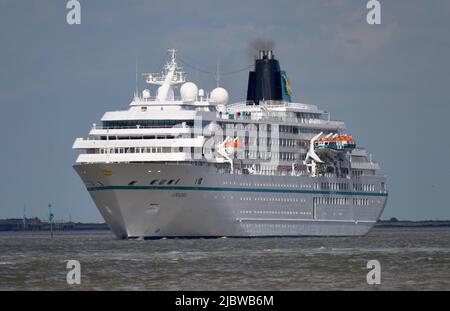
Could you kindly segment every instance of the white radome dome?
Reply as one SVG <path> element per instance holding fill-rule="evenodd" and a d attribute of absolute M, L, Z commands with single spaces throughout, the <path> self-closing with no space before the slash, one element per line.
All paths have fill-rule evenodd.
<path fill-rule="evenodd" d="M 181 97 L 184 102 L 192 102 L 196 100 L 198 92 L 198 88 L 197 85 L 191 82 L 186 82 L 181 86 L 180 91 Z"/>
<path fill-rule="evenodd" d="M 211 92 L 210 97 L 211 101 L 217 105 L 226 105 L 228 101 L 229 97 L 228 92 L 223 88 L 219 87 L 217 88 L 216 88 Z"/>

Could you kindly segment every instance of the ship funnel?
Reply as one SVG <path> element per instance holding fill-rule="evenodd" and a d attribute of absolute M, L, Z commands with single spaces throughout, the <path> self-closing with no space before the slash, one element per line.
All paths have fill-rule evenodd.
<path fill-rule="evenodd" d="M 291 100 L 290 96 L 291 92 L 290 87 L 290 83 L 285 72 L 280 70 L 279 61 L 274 58 L 274 54 L 272 50 L 260 50 L 255 61 L 254 71 L 250 71 L 249 76 L 247 94 L 247 100 L 248 104 L 259 104 L 260 101 L 285 101 L 290 102 Z"/>

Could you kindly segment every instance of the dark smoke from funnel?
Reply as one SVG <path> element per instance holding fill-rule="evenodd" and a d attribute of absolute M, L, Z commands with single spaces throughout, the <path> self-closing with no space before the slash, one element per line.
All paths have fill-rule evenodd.
<path fill-rule="evenodd" d="M 249 46 L 248 52 L 249 56 L 249 59 L 253 61 L 257 56 L 260 50 L 273 50 L 275 46 L 275 45 L 274 41 L 260 38 L 259 38 L 252 40 L 252 41 Z"/>

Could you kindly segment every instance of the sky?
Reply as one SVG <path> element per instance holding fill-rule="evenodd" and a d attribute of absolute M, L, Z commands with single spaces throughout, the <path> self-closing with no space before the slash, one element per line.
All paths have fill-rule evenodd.
<path fill-rule="evenodd" d="M 215 77 L 200 71 L 215 71 L 218 58 L 221 70 L 228 72 L 248 67 L 252 62 L 251 42 L 260 39 L 274 42 L 274 53 L 291 80 L 294 101 L 316 105 L 331 113 L 332 119 L 343 120 L 359 145 L 366 147 L 388 177 L 389 197 L 382 219 L 392 218 L 418 220 L 450 219 L 450 202 L 448 198 L 450 146 L 448 121 L 450 114 L 450 0 L 409 0 L 381 1 L 381 25 L 368 25 L 366 21 L 366 1 L 345 0 L 215 1 L 81 0 L 81 25 L 68 25 L 66 21 L 66 0 L 0 0 L 0 131 L 3 137 L 0 152 L 1 173 L 0 190 L 0 218 L 22 217 L 25 205 L 27 216 L 47 217 L 47 205 L 51 202 L 56 219 L 97 222 L 102 220 L 81 181 L 72 167 L 78 153 L 71 148 L 76 137 L 86 137 L 92 123 L 98 122 L 105 111 L 124 108 L 130 103 L 135 87 L 135 69 L 137 61 L 139 72 L 158 72 L 170 46 L 179 49 L 179 58 L 202 69 L 197 71 L 185 66 L 189 79 L 208 91 L 215 87 Z M 248 73 L 244 71 L 221 77 L 221 86 L 228 90 L 232 101 L 243 100 L 246 95 Z M 140 80 L 138 88 L 143 89 L 146 85 Z"/>

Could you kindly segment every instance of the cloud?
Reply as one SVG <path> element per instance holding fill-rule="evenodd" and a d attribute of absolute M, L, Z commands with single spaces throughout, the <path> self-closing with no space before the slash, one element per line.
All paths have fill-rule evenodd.
<path fill-rule="evenodd" d="M 177 45 L 186 51 L 198 53 L 199 50 L 203 50 L 229 52 L 239 50 L 247 49 L 249 42 L 255 38 L 266 38 L 271 36 L 271 26 L 260 27 L 250 24 L 228 24 L 230 25 L 210 26 L 200 26 L 180 27 L 166 34 L 163 43 L 167 46 Z"/>
<path fill-rule="evenodd" d="M 336 11 L 336 15 L 328 20 L 326 24 L 321 29 L 332 53 L 336 54 L 346 61 L 354 62 L 358 62 L 369 57 L 373 58 L 382 53 L 384 49 L 393 39 L 397 33 L 398 25 L 396 21 L 390 21 L 384 22 L 383 19 L 381 25 L 369 25 L 366 21 L 367 10 L 364 5 L 358 6 L 351 6 L 345 5 L 341 0 L 335 7 Z"/>
<path fill-rule="evenodd" d="M 385 47 L 394 37 L 398 28 L 396 24 L 394 23 L 384 26 L 375 26 L 366 24 L 360 25 L 356 25 L 340 26 L 333 30 L 332 33 L 331 47 L 333 52 L 337 53 L 348 61 L 358 61 L 368 57 L 372 58 L 380 55 Z"/>

